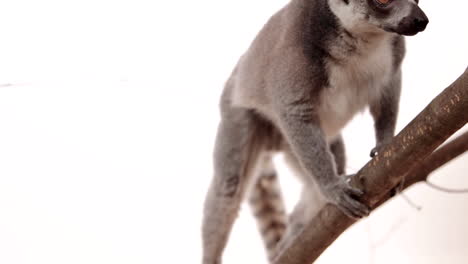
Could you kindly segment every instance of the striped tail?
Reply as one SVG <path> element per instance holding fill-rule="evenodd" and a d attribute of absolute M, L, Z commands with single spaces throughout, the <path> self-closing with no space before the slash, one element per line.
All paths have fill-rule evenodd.
<path fill-rule="evenodd" d="M 254 215 L 257 221 L 257 225 L 261 234 L 269 260 L 271 260 L 274 255 L 277 244 L 283 236 L 286 229 L 287 217 L 283 200 L 276 173 L 273 169 L 260 175 L 251 192 L 249 202 Z"/>

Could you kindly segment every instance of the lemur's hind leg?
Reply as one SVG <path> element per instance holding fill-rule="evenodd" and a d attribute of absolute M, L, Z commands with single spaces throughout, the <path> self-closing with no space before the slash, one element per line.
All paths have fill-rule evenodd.
<path fill-rule="evenodd" d="M 320 191 L 318 186 L 309 182 L 303 181 L 304 183 L 300 198 L 293 211 L 288 219 L 287 228 L 286 232 L 277 247 L 272 257 L 272 260 L 293 241 L 296 237 L 318 212 L 318 211 L 326 202 Z M 336 168 L 339 175 L 345 174 L 346 157 L 345 156 L 345 149 L 342 137 L 340 136 L 330 143 L 329 147 L 334 157 Z M 299 161 L 289 149 L 284 152 L 286 162 L 295 174 L 301 179 L 303 178 L 305 173 Z"/>
<path fill-rule="evenodd" d="M 214 154 L 214 175 L 205 201 L 204 216 L 202 227 L 203 245 L 203 264 L 220 264 L 222 253 L 226 245 L 228 237 L 246 191 L 246 188 L 254 173 L 256 164 L 260 155 L 262 146 L 257 130 L 258 126 L 254 113 L 248 110 L 229 106 L 222 107 L 222 119 L 218 129 Z"/>
<path fill-rule="evenodd" d="M 258 227 L 263 239 L 265 248 L 269 259 L 273 256 L 275 248 L 285 232 L 287 219 L 284 203 L 277 176 L 272 159 L 271 155 L 265 155 L 262 159 L 260 173 L 258 178 L 250 193 L 249 201 L 253 213 L 256 218 Z"/>
<path fill-rule="evenodd" d="M 317 185 L 312 185 L 309 180 L 306 185 L 305 177 L 305 172 L 296 156 L 289 150 L 284 151 L 284 159 L 288 166 L 294 173 L 304 184 L 302 189 L 300 198 L 298 202 L 291 213 L 288 218 L 287 227 L 286 231 L 276 248 L 271 260 L 273 261 L 278 254 L 282 252 L 300 233 L 305 226 L 318 211 L 325 202 L 321 194 Z"/>
<path fill-rule="evenodd" d="M 334 158 L 337 171 L 338 175 L 344 175 L 346 171 L 346 158 L 345 147 L 343 139 L 341 135 L 338 136 L 338 137 L 331 142 L 329 146 Z"/>

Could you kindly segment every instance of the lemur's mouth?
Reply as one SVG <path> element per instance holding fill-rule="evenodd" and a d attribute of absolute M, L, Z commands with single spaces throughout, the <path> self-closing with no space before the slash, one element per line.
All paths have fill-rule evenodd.
<path fill-rule="evenodd" d="M 384 30 L 388 32 L 395 33 L 400 35 L 409 36 L 413 36 L 420 32 L 424 31 L 427 25 L 428 21 L 423 22 L 415 23 L 413 25 L 409 26 L 403 23 L 399 23 L 401 24 L 396 28 L 388 27 L 383 27 Z"/>
<path fill-rule="evenodd" d="M 407 31 L 397 32 L 398 34 L 406 36 L 413 36 L 422 31 L 417 31 L 411 30 L 413 31 Z"/>
<path fill-rule="evenodd" d="M 413 30 L 400 30 L 389 28 L 385 29 L 385 31 L 389 32 L 394 33 L 405 36 L 413 36 L 420 32 L 421 31 Z"/>
<path fill-rule="evenodd" d="M 407 36 L 413 36 L 420 32 L 424 31 L 426 27 L 427 23 L 425 23 L 423 24 L 411 27 L 398 27 L 400 28 L 396 30 L 396 33 Z"/>

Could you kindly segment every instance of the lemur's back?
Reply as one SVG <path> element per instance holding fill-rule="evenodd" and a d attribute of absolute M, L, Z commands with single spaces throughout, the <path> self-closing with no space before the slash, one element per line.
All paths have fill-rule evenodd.
<path fill-rule="evenodd" d="M 291 51 L 296 51 L 303 48 L 300 37 L 302 33 L 302 26 L 305 10 L 299 7 L 296 2 L 291 2 L 271 17 L 258 34 L 245 54 L 240 58 L 235 71 L 231 78 L 233 87 L 228 87 L 231 91 L 232 104 L 236 106 L 260 110 L 264 114 L 269 116 L 271 99 L 267 90 L 276 85 L 275 80 L 276 78 L 275 73 L 281 70 L 282 67 L 293 67 L 284 63 L 284 57 Z"/>

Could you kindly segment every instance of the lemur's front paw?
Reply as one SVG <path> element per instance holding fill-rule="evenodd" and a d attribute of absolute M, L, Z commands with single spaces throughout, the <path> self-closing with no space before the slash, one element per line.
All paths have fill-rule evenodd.
<path fill-rule="evenodd" d="M 354 218 L 361 218 L 369 215 L 370 211 L 370 208 L 358 199 L 365 193 L 363 191 L 350 185 L 349 180 L 353 175 L 344 177 L 338 177 L 336 182 L 328 184 L 325 188 L 325 196 L 330 202 L 334 204 L 348 216 Z"/>

